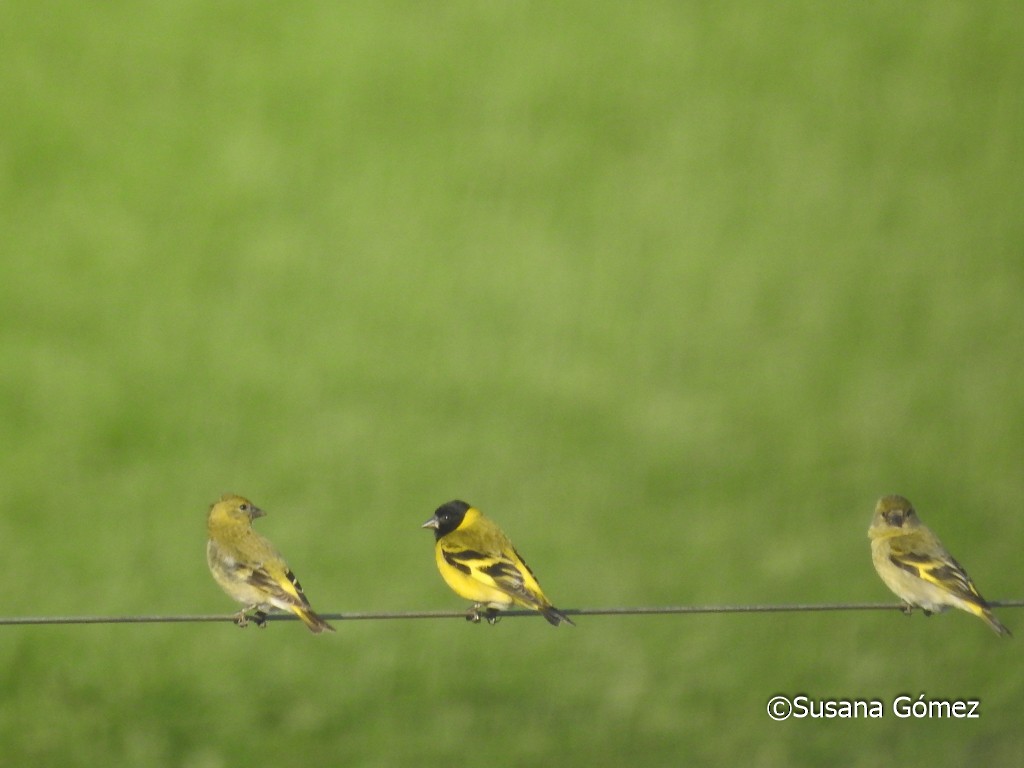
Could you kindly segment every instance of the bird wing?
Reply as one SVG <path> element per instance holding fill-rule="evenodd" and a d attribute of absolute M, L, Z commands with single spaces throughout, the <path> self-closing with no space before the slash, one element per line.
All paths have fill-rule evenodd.
<path fill-rule="evenodd" d="M 300 584 L 292 571 L 282 564 L 272 563 L 263 563 L 249 564 L 236 562 L 234 567 L 237 575 L 247 583 L 275 598 L 308 609 L 309 603 L 303 592 Z"/>
<path fill-rule="evenodd" d="M 892 564 L 967 601 L 981 605 L 986 605 L 984 600 L 965 571 L 954 558 L 944 552 L 942 557 L 909 548 L 905 549 L 894 547 L 889 556 Z"/>
<path fill-rule="evenodd" d="M 453 567 L 481 582 L 494 587 L 507 594 L 521 598 L 531 604 L 538 603 L 537 596 L 527 585 L 527 579 L 534 580 L 529 568 L 514 549 L 510 553 L 500 552 L 485 553 L 477 550 L 466 548 L 455 548 L 442 550 L 443 558 Z"/>

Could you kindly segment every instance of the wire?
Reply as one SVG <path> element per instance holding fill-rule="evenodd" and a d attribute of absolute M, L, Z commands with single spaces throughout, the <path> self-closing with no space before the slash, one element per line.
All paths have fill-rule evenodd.
<path fill-rule="evenodd" d="M 614 616 L 708 614 L 868 611 L 875 610 L 904 610 L 904 604 L 882 603 L 826 603 L 820 604 L 665 606 L 585 608 L 561 610 L 568 616 Z M 131 624 L 234 622 L 238 614 L 188 614 L 180 615 L 0 617 L 0 626 L 39 625 Z M 399 612 L 380 611 L 372 612 L 320 613 L 324 619 L 339 621 L 364 620 L 448 619 L 455 618 L 467 619 L 467 613 L 463 611 L 409 611 Z M 990 601 L 989 606 L 995 608 L 1024 608 L 1024 600 Z M 500 617 L 541 616 L 537 612 L 526 610 L 501 611 Z M 298 620 L 293 614 L 275 614 L 266 616 L 267 621 L 281 621 Z"/>

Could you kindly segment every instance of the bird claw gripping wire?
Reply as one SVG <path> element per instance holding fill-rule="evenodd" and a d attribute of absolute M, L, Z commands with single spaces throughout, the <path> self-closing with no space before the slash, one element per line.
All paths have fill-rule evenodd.
<path fill-rule="evenodd" d="M 472 623 L 476 624 L 480 622 L 482 617 L 492 626 L 499 622 L 501 617 L 499 611 L 493 608 L 482 605 L 475 605 L 467 611 L 466 620 Z M 481 609 L 483 609 L 483 613 L 481 615 Z"/>
<path fill-rule="evenodd" d="M 916 606 L 904 603 L 900 608 L 901 612 L 906 616 L 911 616 Z M 925 617 L 930 617 L 934 612 L 929 610 L 921 608 L 922 612 Z"/>
<path fill-rule="evenodd" d="M 234 618 L 234 622 L 238 627 L 243 628 L 247 627 L 250 620 L 255 623 L 258 628 L 262 629 L 266 627 L 267 613 L 257 609 L 250 616 L 247 612 L 248 608 L 237 613 Z"/>

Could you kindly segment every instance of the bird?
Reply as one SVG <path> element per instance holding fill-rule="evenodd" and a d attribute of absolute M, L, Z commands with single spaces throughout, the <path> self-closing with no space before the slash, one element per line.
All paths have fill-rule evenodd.
<path fill-rule="evenodd" d="M 245 628 L 250 618 L 260 627 L 264 627 L 268 611 L 275 608 L 293 613 L 314 633 L 336 630 L 313 611 L 296 577 L 270 542 L 253 529 L 252 521 L 267 514 L 244 497 L 228 493 L 211 505 L 207 519 L 208 540 L 207 547 L 207 561 L 214 580 L 230 597 L 246 606 L 235 617 L 235 624 Z"/>
<path fill-rule="evenodd" d="M 887 495 L 878 500 L 869 532 L 874 567 L 885 584 L 905 603 L 904 612 L 909 615 L 914 607 L 920 607 L 926 615 L 954 607 L 980 617 L 1000 636 L 1011 637 L 1011 631 L 996 618 L 964 569 L 948 552 L 934 533 L 922 523 L 910 501 L 900 495 Z"/>
<path fill-rule="evenodd" d="M 458 595 L 476 603 L 467 613 L 467 620 L 478 623 L 483 609 L 485 617 L 492 626 L 498 621 L 500 611 L 515 605 L 538 611 L 553 626 L 564 622 L 574 626 L 573 621 L 547 599 L 533 573 L 502 530 L 476 508 L 463 501 L 454 500 L 441 505 L 421 527 L 433 529 L 435 534 L 435 556 L 438 569 L 446 582 Z"/>

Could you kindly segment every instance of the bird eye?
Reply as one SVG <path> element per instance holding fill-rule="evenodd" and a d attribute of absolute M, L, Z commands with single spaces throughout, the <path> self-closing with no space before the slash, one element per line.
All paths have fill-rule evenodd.
<path fill-rule="evenodd" d="M 248 512 L 250 507 L 251 506 L 247 503 L 242 503 L 239 507 L 240 510 L 244 512 Z"/>

